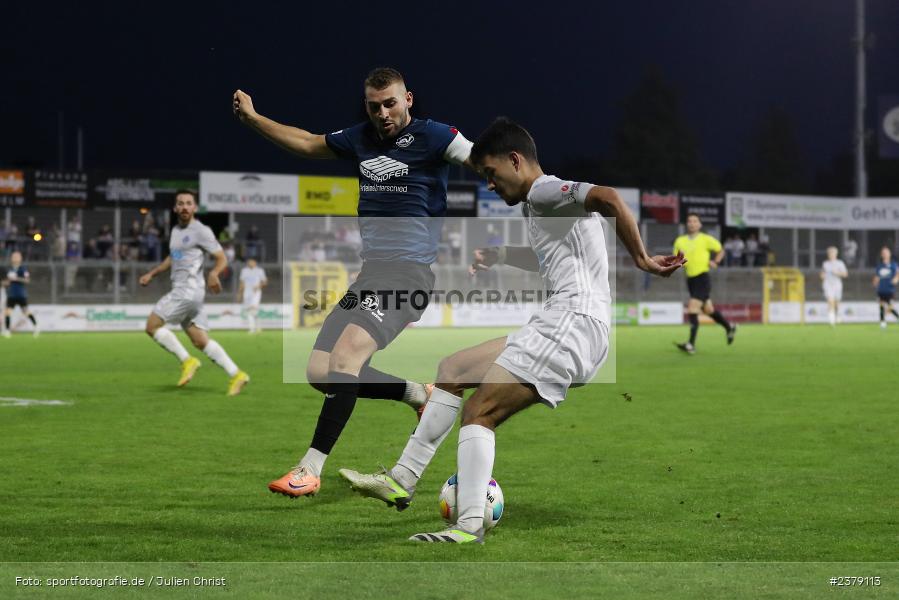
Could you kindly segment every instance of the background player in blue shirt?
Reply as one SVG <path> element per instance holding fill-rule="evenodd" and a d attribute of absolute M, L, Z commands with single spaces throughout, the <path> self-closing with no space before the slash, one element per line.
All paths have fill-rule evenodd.
<path fill-rule="evenodd" d="M 22 254 L 17 251 L 10 255 L 10 266 L 1 284 L 7 288 L 6 294 L 7 298 L 4 313 L 5 328 L 3 332 L 3 337 L 10 337 L 11 315 L 17 305 L 33 324 L 35 337 L 39 334 L 39 329 L 35 318 L 28 306 L 26 285 L 30 283 L 30 273 L 22 263 Z"/>
<path fill-rule="evenodd" d="M 881 250 L 881 259 L 876 268 L 873 283 L 876 287 L 880 306 L 880 324 L 881 328 L 886 328 L 885 313 L 888 309 L 899 320 L 899 313 L 893 308 L 892 303 L 895 293 L 896 286 L 899 281 L 899 266 L 891 257 L 891 250 L 885 245 Z"/>
<path fill-rule="evenodd" d="M 281 124 L 256 113 L 250 96 L 238 89 L 233 96 L 233 111 L 243 123 L 276 144 L 304 158 L 343 159 L 358 164 L 360 188 L 358 212 L 362 244 L 363 268 L 340 305 L 328 315 L 319 333 L 307 367 L 307 380 L 326 395 L 311 446 L 293 470 L 269 484 L 270 491 L 293 497 L 314 494 L 319 488 L 322 467 L 353 411 L 357 397 L 400 399 L 420 411 L 429 396 L 425 386 L 374 370 L 368 364 L 374 352 L 387 346 L 408 324 L 419 319 L 425 308 L 409 301 L 389 303 L 365 292 L 388 290 L 430 294 L 435 279 L 429 265 L 436 260 L 441 218 L 446 213 L 446 190 L 450 163 L 468 165 L 471 143 L 453 127 L 430 120 L 415 119 L 409 114 L 414 100 L 400 72 L 390 68 L 373 69 L 364 82 L 364 103 L 368 121 L 324 135 Z"/>

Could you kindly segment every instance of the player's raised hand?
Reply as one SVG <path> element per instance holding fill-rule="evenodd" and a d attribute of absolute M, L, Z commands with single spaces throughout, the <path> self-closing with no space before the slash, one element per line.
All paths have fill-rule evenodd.
<path fill-rule="evenodd" d="M 250 96 L 239 89 L 233 93 L 233 102 L 232 106 L 233 112 L 242 122 L 246 122 L 253 117 L 257 116 Z"/>
<path fill-rule="evenodd" d="M 219 294 L 222 290 L 222 285 L 219 278 L 218 273 L 210 272 L 207 279 L 207 285 L 209 289 L 213 294 Z"/>
<path fill-rule="evenodd" d="M 479 271 L 487 270 L 498 262 L 499 256 L 499 249 L 496 247 L 491 247 L 487 248 L 478 248 L 474 250 L 474 258 L 472 263 L 468 269 L 469 274 L 473 276 Z"/>
<path fill-rule="evenodd" d="M 150 273 L 146 273 L 139 278 L 139 282 L 141 286 L 145 287 L 146 286 L 152 281 L 153 277 L 154 276 Z"/>
<path fill-rule="evenodd" d="M 642 261 L 638 266 L 641 270 L 662 277 L 668 277 L 687 262 L 683 253 L 680 252 L 676 255 L 660 255 L 649 257 Z"/>

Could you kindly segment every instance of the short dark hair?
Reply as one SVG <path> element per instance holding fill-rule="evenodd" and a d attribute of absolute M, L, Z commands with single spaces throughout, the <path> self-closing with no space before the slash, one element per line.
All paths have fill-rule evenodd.
<path fill-rule="evenodd" d="M 195 205 L 199 205 L 198 198 L 198 194 L 195 190 L 187 188 L 181 188 L 176 191 L 172 200 L 176 201 L 178 196 L 183 194 L 187 194 L 191 195 Z"/>
<path fill-rule="evenodd" d="M 506 155 L 511 152 L 517 152 L 526 158 L 539 163 L 535 143 L 532 137 L 525 128 L 506 117 L 497 117 L 475 141 L 469 158 L 473 164 L 480 164 L 486 156 Z"/>
<path fill-rule="evenodd" d="M 404 79 L 401 73 L 395 69 L 390 67 L 378 67 L 369 72 L 364 82 L 364 87 L 370 87 L 376 90 L 381 90 L 396 82 L 405 83 Z"/>
<path fill-rule="evenodd" d="M 697 219 L 701 221 L 701 217 L 698 213 L 694 212 L 688 212 L 686 215 L 685 220 L 690 218 L 692 216 L 697 218 Z"/>

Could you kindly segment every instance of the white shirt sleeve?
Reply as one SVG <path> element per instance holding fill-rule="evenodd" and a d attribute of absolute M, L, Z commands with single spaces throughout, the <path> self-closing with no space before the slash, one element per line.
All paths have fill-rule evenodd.
<path fill-rule="evenodd" d="M 260 268 L 259 267 L 260 279 L 260 283 L 265 282 L 267 282 L 267 277 L 264 270 Z"/>
<path fill-rule="evenodd" d="M 533 192 L 528 201 L 528 205 L 541 212 L 554 211 L 573 206 L 577 206 L 583 211 L 588 191 L 596 186 L 590 183 L 555 180 L 540 184 Z"/>
<path fill-rule="evenodd" d="M 453 140 L 450 142 L 445 151 L 443 157 L 448 162 L 454 164 L 461 165 L 467 160 L 470 155 L 473 143 L 466 139 L 461 132 L 457 132 Z"/>
<path fill-rule="evenodd" d="M 201 230 L 200 238 L 198 241 L 198 245 L 205 251 L 210 254 L 213 254 L 223 250 L 211 229 L 207 226 L 204 226 Z"/>

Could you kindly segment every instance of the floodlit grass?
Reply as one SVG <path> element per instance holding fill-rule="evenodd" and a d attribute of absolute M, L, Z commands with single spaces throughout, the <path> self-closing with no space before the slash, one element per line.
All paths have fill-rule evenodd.
<path fill-rule="evenodd" d="M 602 591 L 589 582 L 605 581 L 618 597 L 673 586 L 672 596 L 719 590 L 728 597 L 822 596 L 830 575 L 888 575 L 876 593 L 896 592 L 899 510 L 896 488 L 899 447 L 899 326 L 883 332 L 875 326 L 743 326 L 734 345 L 727 347 L 720 327 L 703 325 L 695 357 L 681 356 L 671 343 L 684 337 L 687 328 L 617 328 L 617 383 L 575 389 L 557 411 L 535 406 L 498 429 L 495 474 L 506 495 L 506 513 L 484 546 L 413 545 L 406 537 L 441 526 L 436 500 L 441 484 L 455 469 L 455 432 L 449 437 L 422 480 L 413 507 L 401 514 L 352 493 L 336 473 L 342 465 L 366 471 L 394 463 L 415 424 L 414 412 L 398 402 L 363 399 L 328 462 L 318 496 L 294 500 L 270 494 L 265 484 L 292 467 L 311 439 L 322 398 L 307 384 L 283 385 L 281 333 L 215 332 L 215 337 L 253 378 L 241 396 L 226 398 L 227 375 L 198 353 L 205 365 L 187 388 L 177 389 L 178 362 L 143 334 L 58 334 L 0 340 L 0 397 L 71 402 L 52 406 L 0 406 L 0 562 L 358 562 L 366 565 L 205 565 L 209 571 L 231 574 L 231 588 L 203 589 L 242 596 L 274 594 L 298 576 L 320 599 L 331 590 L 353 597 L 352 581 L 376 578 L 416 586 L 417 597 L 463 597 L 465 578 L 508 594 L 530 580 L 515 597 L 539 597 L 564 587 L 571 597 Z M 411 329 L 374 362 L 402 377 L 427 378 L 443 355 L 503 331 Z M 6 565 L 0 567 L 0 595 L 48 593 L 12 586 L 16 574 L 117 574 L 116 568 Z M 880 567 L 793 566 L 807 581 L 784 575 L 787 565 L 697 566 L 678 562 L 890 562 Z M 157 565 L 155 575 L 206 575 L 186 567 Z M 356 596 L 378 595 L 384 588 L 359 584 Z M 576 563 L 673 563 L 666 565 L 580 565 Z M 557 565 L 488 565 L 544 560 Z M 409 562 L 460 562 L 439 566 L 395 564 Z M 91 589 L 66 588 L 59 593 L 90 595 Z M 310 333 L 288 333 L 305 346 Z"/>

